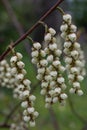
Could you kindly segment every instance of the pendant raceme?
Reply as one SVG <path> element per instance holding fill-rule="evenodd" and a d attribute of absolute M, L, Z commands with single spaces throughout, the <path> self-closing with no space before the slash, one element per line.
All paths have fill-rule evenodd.
<path fill-rule="evenodd" d="M 50 105 L 59 101 L 61 103 L 63 103 L 67 97 L 67 94 L 63 92 L 64 90 L 65 88 L 66 90 L 65 80 L 62 74 L 65 70 L 65 67 L 61 64 L 60 57 L 62 53 L 62 51 L 58 49 L 55 36 L 56 32 L 53 28 L 48 28 L 48 30 L 45 35 L 44 38 L 45 45 L 46 43 L 47 45 L 48 46 L 43 49 L 42 48 L 40 45 L 40 43 L 33 43 L 32 54 L 32 63 L 35 63 L 37 66 L 37 79 L 41 81 L 41 95 L 44 95 L 45 97 L 45 107 L 50 107 Z M 38 46 L 39 44 L 39 48 L 36 48 L 36 46 Z M 38 51 L 38 55 L 37 53 Z"/>
<path fill-rule="evenodd" d="M 21 105 L 23 109 L 24 107 L 23 115 L 23 119 L 25 122 L 29 122 L 31 127 L 35 126 L 35 120 L 38 116 L 39 115 L 37 111 L 35 111 L 34 104 L 34 102 L 36 98 L 35 96 L 31 94 L 31 89 L 30 87 L 31 81 L 25 78 L 26 73 L 27 73 L 25 69 L 24 68 L 25 64 L 21 61 L 22 57 L 21 53 L 15 52 L 11 58 L 10 61 L 12 69 L 11 73 L 14 75 L 15 74 L 14 78 L 15 78 L 16 83 L 16 87 L 14 91 L 14 94 L 15 98 L 19 98 L 22 102 Z"/>
<path fill-rule="evenodd" d="M 77 28 L 76 26 L 72 24 L 72 19 L 71 15 L 67 14 L 64 14 L 63 17 L 63 23 L 60 28 L 60 29 L 62 33 L 61 32 L 61 37 L 65 40 L 64 45 L 64 50 L 65 58 L 66 68 L 68 72 L 68 78 L 71 85 L 72 83 L 72 88 L 70 89 L 70 93 L 77 93 L 78 95 L 82 95 L 83 93 L 82 89 L 81 91 L 80 83 L 84 78 L 85 72 L 85 68 L 84 70 L 85 63 L 84 56 L 81 49 L 80 45 L 77 41 L 77 36 L 76 34 Z"/>

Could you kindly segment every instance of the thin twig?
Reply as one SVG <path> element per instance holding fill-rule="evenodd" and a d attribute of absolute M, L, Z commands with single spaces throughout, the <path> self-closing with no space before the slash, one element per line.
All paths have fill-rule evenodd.
<path fill-rule="evenodd" d="M 10 0 L 1 0 L 6 10 L 6 11 L 8 14 L 12 22 L 12 23 L 16 29 L 19 34 L 19 36 L 22 36 L 24 34 L 24 30 L 21 24 L 17 18 L 17 17 L 9 1 Z M 24 45 L 26 50 L 29 56 L 30 56 L 30 50 L 29 47 L 30 49 L 30 44 L 28 44 L 25 40 Z"/>
<path fill-rule="evenodd" d="M 4 122 L 4 124 L 8 124 L 9 119 L 11 118 L 14 113 L 19 107 L 21 103 L 20 101 L 19 103 L 15 105 L 15 106 L 7 116 Z"/>
<path fill-rule="evenodd" d="M 4 128 L 2 129 L 6 128 L 7 128 L 7 129 L 11 126 L 7 124 L 0 124 L 0 128 Z"/>
<path fill-rule="evenodd" d="M 56 116 L 53 109 L 51 108 L 49 108 L 49 110 L 51 118 L 52 123 L 54 130 L 59 130 L 59 127 L 58 122 L 56 118 Z"/>
<path fill-rule="evenodd" d="M 87 122 L 87 120 L 86 120 L 80 115 L 78 113 L 75 109 L 72 102 L 70 98 L 70 97 L 69 95 L 68 102 L 69 100 L 69 105 L 73 114 L 82 122 L 86 124 Z"/>
<path fill-rule="evenodd" d="M 24 32 L 22 27 L 17 18 L 12 7 L 11 6 L 9 2 L 9 0 L 1 0 L 10 18 L 13 24 L 20 35 L 23 35 Z"/>
<path fill-rule="evenodd" d="M 13 48 L 25 39 L 26 39 L 26 37 L 30 34 L 40 25 L 39 21 L 42 21 L 56 9 L 56 7 L 60 5 L 64 0 L 58 0 L 55 5 L 48 10 L 35 24 L 23 35 L 15 42 L 14 43 L 12 47 Z M 0 61 L 4 59 L 7 54 L 11 51 L 9 47 L 0 57 Z"/>

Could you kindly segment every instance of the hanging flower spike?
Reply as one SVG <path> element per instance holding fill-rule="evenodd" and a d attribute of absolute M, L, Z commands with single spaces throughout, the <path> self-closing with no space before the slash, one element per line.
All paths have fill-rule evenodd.
<path fill-rule="evenodd" d="M 6 61 L 8 60 L 2 60 L 0 63 L 0 84 L 2 87 L 13 88 L 14 88 L 15 84 L 14 86 L 15 80 L 11 73 L 11 68 L 8 62 Z"/>
<path fill-rule="evenodd" d="M 80 53 L 83 51 L 81 50 L 80 45 L 76 40 L 77 40 L 77 36 L 76 34 L 77 28 L 76 26 L 72 24 L 72 18 L 70 14 L 63 14 L 63 25 L 61 25 L 60 29 L 62 33 L 61 32 L 61 37 L 65 40 L 64 44 L 64 48 L 65 58 L 66 68 L 68 72 L 68 76 L 69 82 L 72 84 L 72 88 L 70 89 L 70 93 L 75 93 L 79 95 L 79 96 L 83 94 L 83 92 L 80 87 L 80 80 L 81 82 L 84 78 L 84 75 L 82 73 L 84 69 L 85 63 L 84 58 L 81 59 L 81 57 L 84 57 L 80 55 L 84 55 Z"/>
<path fill-rule="evenodd" d="M 44 40 L 47 45 L 48 46 L 44 49 L 47 55 L 46 58 L 47 56 L 48 65 L 46 69 L 46 74 L 45 78 L 46 77 L 43 81 L 43 82 L 44 83 L 48 82 L 48 86 L 47 87 L 43 86 L 43 84 L 42 85 L 42 92 L 45 88 L 47 91 L 45 98 L 46 97 L 45 99 L 46 103 L 45 107 L 49 107 L 50 105 L 59 101 L 61 103 L 65 102 L 66 97 L 67 99 L 67 94 L 64 93 L 63 90 L 66 89 L 65 80 L 62 75 L 62 74 L 65 70 L 65 67 L 61 65 L 60 57 L 62 53 L 63 52 L 59 49 L 58 48 L 56 41 L 56 40 L 55 36 L 56 32 L 53 28 L 48 28 L 48 30 L 45 35 Z M 49 81 L 49 78 L 47 81 L 47 77 L 51 76 L 49 77 L 51 77 Z"/>
<path fill-rule="evenodd" d="M 21 116 L 22 116 L 20 112 L 18 114 L 12 118 L 12 122 L 13 122 L 10 127 L 10 130 L 27 130 L 28 128 L 28 124 L 25 122 L 23 120 Z"/>
<path fill-rule="evenodd" d="M 67 97 L 67 95 L 63 92 L 63 89 L 67 88 L 66 87 L 64 78 L 63 78 L 62 74 L 65 70 L 65 69 L 61 64 L 59 57 L 60 57 L 62 52 L 58 49 L 55 36 L 56 32 L 53 28 L 48 28 L 46 25 L 46 32 L 44 37 L 44 41 L 47 45 L 47 47 L 43 49 L 42 48 L 40 45 L 40 43 L 33 43 L 32 54 L 32 62 L 36 64 L 37 66 L 37 70 L 38 74 L 37 75 L 37 79 L 41 81 L 41 95 L 44 95 L 45 97 L 45 107 L 47 108 L 51 106 L 51 104 L 56 103 L 58 101 L 62 103 L 64 102 Z M 37 44 L 39 47 L 40 48 L 36 48 Z"/>
<path fill-rule="evenodd" d="M 15 52 L 11 58 L 10 61 L 12 69 L 11 73 L 14 75 L 15 74 L 15 76 L 14 76 L 16 81 L 16 87 L 14 91 L 15 93 L 15 97 L 18 98 L 22 101 L 21 105 L 24 109 L 23 116 L 23 118 L 25 122 L 29 122 L 31 127 L 35 126 L 35 118 L 39 116 L 37 115 L 39 115 L 37 111 L 35 111 L 35 109 L 33 105 L 36 98 L 33 94 L 32 96 L 30 92 L 31 90 L 30 86 L 31 82 L 31 81 L 25 78 L 26 73 L 27 73 L 25 69 L 24 68 L 25 64 L 21 61 L 22 57 L 23 57 L 21 53 L 17 52 Z"/>

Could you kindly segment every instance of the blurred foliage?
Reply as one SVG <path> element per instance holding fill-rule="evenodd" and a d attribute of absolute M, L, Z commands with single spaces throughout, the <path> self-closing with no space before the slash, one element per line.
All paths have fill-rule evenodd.
<path fill-rule="evenodd" d="M 70 6 L 69 7 L 72 13 L 76 23 L 80 26 L 86 27 L 87 29 L 87 0 L 68 0 L 70 3 L 69 2 Z"/>
<path fill-rule="evenodd" d="M 2 45 L 2 47 L 0 49 L 0 53 L 2 53 L 10 42 L 12 41 L 10 40 L 16 41 L 17 38 L 19 38 L 19 35 L 12 22 L 11 21 L 10 17 L 9 17 L 7 12 L 4 6 L 0 0 L 0 42 Z M 11 0 L 10 2 L 15 13 L 17 17 L 17 18 L 24 29 L 25 31 L 31 27 L 31 26 L 35 21 L 35 20 L 33 9 L 33 5 L 32 7 L 30 2 L 26 3 L 28 2 L 24 2 L 22 3 L 17 1 L 13 1 Z"/>

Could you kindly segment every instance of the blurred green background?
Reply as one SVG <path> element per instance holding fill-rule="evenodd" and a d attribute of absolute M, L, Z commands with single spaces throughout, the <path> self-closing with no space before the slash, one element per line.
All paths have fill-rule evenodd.
<path fill-rule="evenodd" d="M 0 55 L 5 50 L 12 40 L 12 41 L 16 41 L 19 37 L 21 35 L 31 27 L 41 16 L 46 10 L 54 4 L 57 0 L 56 0 L 49 2 L 49 0 L 8 0 L 10 1 L 5 0 L 1 0 L 0 3 Z M 61 106 L 57 104 L 53 106 L 52 110 L 49 110 L 45 109 L 44 105 L 44 101 L 43 97 L 39 94 L 40 92 L 40 87 L 41 86 L 37 85 L 35 90 L 34 93 L 37 97 L 36 103 L 35 105 L 37 109 L 40 114 L 39 118 L 37 120 L 37 124 L 35 128 L 29 128 L 29 130 L 87 130 L 87 79 L 85 76 L 85 80 L 82 83 L 82 90 L 84 91 L 84 95 L 81 97 L 75 96 L 77 95 L 72 95 L 71 94 L 70 99 L 72 102 L 71 106 L 70 103 L 67 99 L 67 102 L 65 106 Z M 87 59 L 87 43 L 87 0 L 67 0 L 61 4 L 62 7 L 65 11 L 70 13 L 73 17 L 73 22 L 82 30 L 81 35 L 80 39 L 79 37 L 79 42 L 80 42 L 85 53 L 85 59 Z M 15 49 L 23 54 L 23 61 L 24 61 L 26 65 L 27 75 L 31 81 L 33 87 L 38 82 L 36 79 L 36 71 L 35 67 L 31 64 L 31 58 L 29 54 L 31 50 L 29 41 L 25 41 L 19 44 Z M 12 97 L 12 91 L 4 88 L 0 88 L 0 123 L 3 122 L 4 118 L 3 113 L 4 113 L 8 114 L 12 108 L 16 105 L 18 101 L 15 101 Z M 61 21 L 61 17 L 59 12 L 57 11 L 55 16 L 54 14 L 45 21 L 48 23 L 50 27 L 52 25 L 56 30 L 58 34 L 59 32 L 59 28 Z M 6 1 L 8 6 L 8 2 L 9 2 L 22 29 L 20 30 L 16 28 L 12 20 L 11 16 L 9 16 L 8 10 L 5 4 Z M 35 40 L 42 41 L 43 37 L 43 35 L 39 36 L 44 32 L 39 28 L 34 31 L 31 35 Z M 56 19 L 51 22 L 52 18 Z M 0 128 L 0 130 L 7 130 L 5 129 L 4 129 Z M 72 104 L 73 104 L 75 111 L 73 109 Z M 53 120 L 55 120 L 54 122 L 53 124 Z M 57 127 L 54 126 L 58 125 L 57 126 Z M 8 58 L 9 60 L 9 55 Z M 80 115 L 81 117 L 78 116 Z"/>

